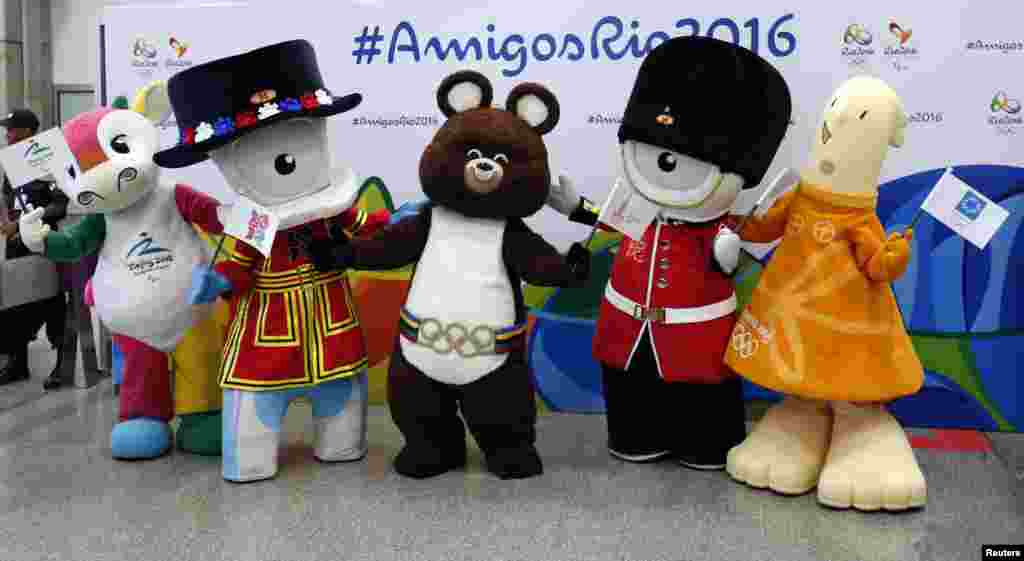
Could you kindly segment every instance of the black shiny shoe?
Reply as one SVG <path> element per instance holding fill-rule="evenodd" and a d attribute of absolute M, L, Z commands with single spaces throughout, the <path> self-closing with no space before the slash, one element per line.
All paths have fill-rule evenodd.
<path fill-rule="evenodd" d="M 57 359 L 54 367 L 48 377 L 44 380 L 43 384 L 44 390 L 52 390 L 61 387 L 65 382 L 61 374 L 63 359 L 63 353 L 61 348 L 57 345 L 53 345 L 54 350 L 57 352 Z"/>
<path fill-rule="evenodd" d="M 43 385 L 44 390 L 52 390 L 60 388 L 64 383 L 60 375 L 59 369 L 54 369 L 54 371 L 44 380 Z"/>

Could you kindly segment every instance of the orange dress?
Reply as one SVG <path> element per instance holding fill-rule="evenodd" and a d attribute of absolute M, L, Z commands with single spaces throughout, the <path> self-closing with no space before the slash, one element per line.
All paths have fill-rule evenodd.
<path fill-rule="evenodd" d="M 734 329 L 725 357 L 726 364 L 751 382 L 782 393 L 810 399 L 863 402 L 887 401 L 917 392 L 923 381 L 923 368 L 913 348 L 889 283 L 904 274 L 910 257 L 909 240 L 893 233 L 887 238 L 875 211 L 877 195 L 864 196 L 834 193 L 802 182 L 795 190 L 782 197 L 763 217 L 750 219 L 740 234 L 743 240 L 766 243 L 782 238 Z"/>

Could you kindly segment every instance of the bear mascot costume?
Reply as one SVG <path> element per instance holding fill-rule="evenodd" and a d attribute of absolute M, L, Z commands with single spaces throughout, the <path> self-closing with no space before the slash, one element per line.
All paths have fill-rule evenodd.
<path fill-rule="evenodd" d="M 85 297 L 112 334 L 123 378 L 119 395 L 119 420 L 111 434 L 111 453 L 117 459 L 143 459 L 161 456 L 170 448 L 172 437 L 168 423 L 176 412 L 180 421 L 176 439 L 179 450 L 215 456 L 221 453 L 220 424 L 221 396 L 216 384 L 223 338 L 209 307 L 191 307 L 187 300 L 194 265 L 210 259 L 210 246 L 195 231 L 196 208 L 186 203 L 192 188 L 163 181 L 152 159 L 159 147 L 159 132 L 155 125 L 166 106 L 166 89 L 158 84 L 140 91 L 133 110 L 102 108 L 79 115 L 62 127 L 82 173 L 76 177 L 74 168 L 65 171 L 77 187 L 75 203 L 89 213 L 81 222 L 57 233 L 41 222 L 38 211 L 21 218 L 21 232 L 27 246 L 57 262 L 74 262 L 98 251 L 99 260 Z"/>
<path fill-rule="evenodd" d="M 212 159 L 232 190 L 274 214 L 280 222 L 268 256 L 240 242 L 224 262 L 196 267 L 189 301 L 202 304 L 223 297 L 230 301 L 230 319 L 219 375 L 224 399 L 222 472 L 226 481 L 243 482 L 273 478 L 278 470 L 278 454 L 283 421 L 290 402 L 301 397 L 311 400 L 315 431 L 314 457 L 325 462 L 356 461 L 366 454 L 367 355 L 347 276 L 342 272 L 318 273 L 310 261 L 306 246 L 314 239 L 338 239 L 373 231 L 388 222 L 387 210 L 369 214 L 354 207 L 360 184 L 351 167 L 332 168 L 326 118 L 352 109 L 362 101 L 359 93 L 333 97 L 324 86 L 312 44 L 296 39 L 195 66 L 174 75 L 167 84 L 181 139 L 178 145 L 155 154 L 156 164 L 177 169 Z M 221 233 L 234 209 L 193 191 L 188 202 L 202 218 L 198 223 L 209 232 Z"/>
<path fill-rule="evenodd" d="M 903 429 L 886 409 L 885 402 L 917 392 L 923 383 L 923 369 L 904 326 L 890 283 L 903 275 L 909 261 L 912 232 L 885 234 L 876 212 L 878 181 L 888 148 L 902 146 L 907 122 L 901 100 L 889 86 L 876 78 L 860 75 L 842 84 L 828 101 L 820 128 L 815 133 L 809 162 L 796 189 L 782 196 L 767 212 L 750 220 L 739 234 L 746 240 L 765 243 L 782 238 L 736 325 L 725 362 L 750 381 L 785 394 L 786 398 L 769 410 L 747 439 L 728 454 L 728 473 L 741 482 L 787 494 L 802 494 L 817 486 L 819 502 L 830 507 L 898 511 L 925 505 L 926 483 Z"/>
<path fill-rule="evenodd" d="M 564 257 L 522 221 L 540 210 L 548 198 L 551 180 L 543 135 L 551 131 L 560 119 L 556 96 L 539 84 L 523 83 L 511 90 L 503 110 L 491 106 L 494 91 L 486 76 L 466 70 L 447 77 L 438 88 L 437 101 L 447 120 L 423 152 L 419 168 L 420 182 L 429 202 L 419 211 L 390 225 L 374 238 L 339 245 L 328 240 L 313 243 L 313 253 L 321 270 L 390 269 L 416 263 L 410 289 L 401 313 L 398 340 L 389 371 L 388 396 L 391 414 L 407 443 L 394 462 L 397 472 L 413 478 L 431 477 L 466 465 L 466 432 L 458 410 L 483 451 L 489 471 L 503 479 L 531 477 L 542 473 L 542 462 L 535 448 L 536 404 L 525 355 L 526 314 L 520 281 L 547 286 L 568 286 L 584 282 L 589 271 L 589 252 L 576 243 Z"/>
<path fill-rule="evenodd" d="M 732 278 L 739 261 L 740 239 L 732 230 L 732 208 L 741 189 L 758 187 L 771 164 L 790 124 L 791 100 L 786 81 L 772 65 L 749 50 L 721 40 L 704 37 L 678 37 L 653 48 L 642 63 L 618 133 L 621 150 L 621 174 L 616 187 L 647 201 L 652 219 L 640 239 L 625 238 L 615 259 L 599 312 L 593 351 L 602 366 L 609 452 L 625 461 L 644 462 L 670 457 L 693 469 L 723 469 L 729 449 L 743 441 L 746 430 L 740 379 L 722 361 L 734 325 L 737 302 Z M 577 201 L 575 208 L 563 202 L 551 205 L 574 221 L 595 224 L 598 210 L 563 181 L 560 201 Z M 729 107 L 725 114 L 707 108 L 719 106 Z"/>

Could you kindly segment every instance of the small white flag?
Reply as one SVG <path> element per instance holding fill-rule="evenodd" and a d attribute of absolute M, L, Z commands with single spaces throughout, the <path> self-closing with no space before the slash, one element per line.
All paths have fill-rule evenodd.
<path fill-rule="evenodd" d="M 269 256 L 280 222 L 279 218 L 271 212 L 253 201 L 240 196 L 231 209 L 228 221 L 224 226 L 224 233 L 252 247 L 265 256 Z"/>
<path fill-rule="evenodd" d="M 74 179 L 80 175 L 80 168 L 60 128 L 53 128 L 0 150 L 0 163 L 7 174 L 13 187 L 18 187 L 40 178 L 53 179 L 57 182 L 59 188 L 72 199 L 78 194 Z"/>
<path fill-rule="evenodd" d="M 950 167 L 944 174 L 926 198 L 921 207 L 926 212 L 980 249 L 984 248 L 1008 217 L 1009 212 L 980 193 L 953 174 Z"/>
<path fill-rule="evenodd" d="M 615 184 L 608 198 L 602 206 L 598 221 L 618 230 L 634 240 L 641 239 L 646 229 L 656 218 L 660 210 L 659 206 L 645 198 L 633 189 L 630 185 L 620 178 Z"/>

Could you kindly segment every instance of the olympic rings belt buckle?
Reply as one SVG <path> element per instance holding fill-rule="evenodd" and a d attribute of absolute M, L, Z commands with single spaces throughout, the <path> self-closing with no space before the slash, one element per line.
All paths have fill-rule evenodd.
<path fill-rule="evenodd" d="M 653 321 L 657 323 L 665 323 L 666 317 L 666 312 L 665 308 L 645 308 L 638 304 L 634 305 L 633 318 L 639 320 L 646 320 Z"/>
<path fill-rule="evenodd" d="M 452 322 L 446 326 L 436 319 L 421 320 L 417 335 L 417 343 L 424 346 L 430 347 L 439 354 L 447 354 L 453 351 L 466 358 L 486 354 L 495 354 L 497 330 L 489 326 L 479 325 L 471 328 L 458 322 Z"/>

